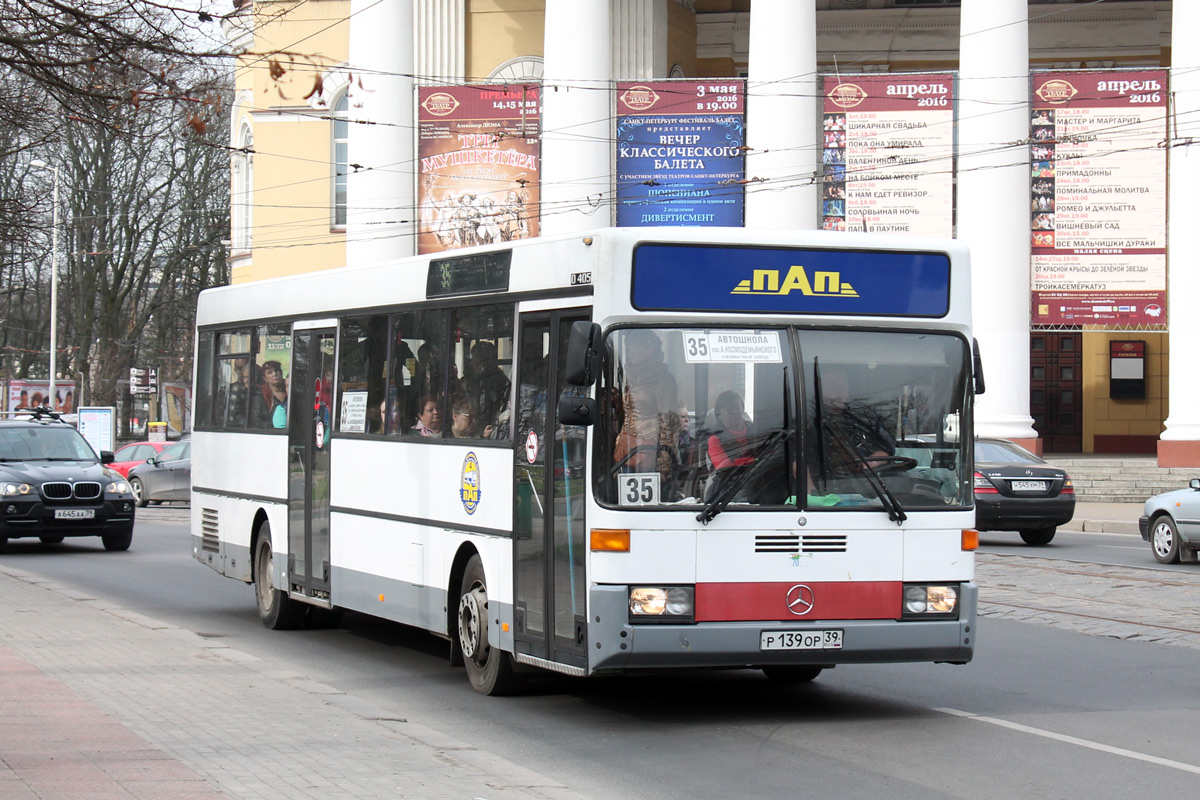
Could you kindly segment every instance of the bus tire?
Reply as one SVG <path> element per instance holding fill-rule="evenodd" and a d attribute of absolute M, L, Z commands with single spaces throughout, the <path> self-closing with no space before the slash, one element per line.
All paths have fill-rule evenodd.
<path fill-rule="evenodd" d="M 274 588 L 272 583 L 273 563 L 273 550 L 270 523 L 265 520 L 260 527 L 255 552 L 253 571 L 255 587 L 255 593 L 260 620 L 269 630 L 291 630 L 297 628 L 304 619 L 307 607 L 292 600 L 285 591 Z"/>
<path fill-rule="evenodd" d="M 489 616 L 486 578 L 480 556 L 476 554 L 469 559 L 464 572 L 457 607 L 455 634 L 464 659 L 464 665 L 473 688 L 486 695 L 497 696 L 511 693 L 517 681 L 513 669 L 510 655 L 491 645 L 489 639 L 491 620 Z"/>
<path fill-rule="evenodd" d="M 802 666 L 771 666 L 762 668 L 764 675 L 773 682 L 791 684 L 805 683 L 810 682 L 818 677 L 825 667 L 812 665 Z"/>

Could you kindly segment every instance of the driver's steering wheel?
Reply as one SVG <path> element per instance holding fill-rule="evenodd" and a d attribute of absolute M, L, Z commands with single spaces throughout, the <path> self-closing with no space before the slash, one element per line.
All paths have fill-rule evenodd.
<path fill-rule="evenodd" d="M 907 456 L 893 455 L 889 456 L 867 456 L 863 457 L 864 462 L 869 463 L 876 473 L 885 474 L 908 471 L 918 466 L 919 462 L 915 459 Z"/>
<path fill-rule="evenodd" d="M 633 448 L 621 459 L 612 466 L 611 474 L 614 476 L 618 475 L 621 469 L 627 465 L 639 452 L 644 452 L 648 451 L 656 453 L 656 463 L 657 461 L 657 453 L 661 451 L 668 453 L 672 467 L 677 464 L 674 451 L 672 449 L 661 444 L 654 445 L 638 445 Z"/>

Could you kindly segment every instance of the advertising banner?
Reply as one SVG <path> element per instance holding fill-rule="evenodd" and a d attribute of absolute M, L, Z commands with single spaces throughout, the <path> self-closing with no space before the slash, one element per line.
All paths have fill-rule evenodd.
<path fill-rule="evenodd" d="M 1084 326 L 1165 328 L 1166 248 L 1166 130 L 1167 76 L 1163 70 L 1039 73 L 1034 76 L 1031 127 L 1032 326 L 1075 328 Z"/>
<path fill-rule="evenodd" d="M 735 79 L 717 79 L 706 81 L 621 82 L 617 86 L 617 226 L 721 226 L 742 227 L 744 218 L 742 183 L 745 159 L 744 81 Z"/>
<path fill-rule="evenodd" d="M 419 187 L 418 253 L 430 253 L 537 236 L 540 168 L 540 86 L 533 84 L 423 87 L 419 89 L 418 127 Z"/>
<path fill-rule="evenodd" d="M 35 407 L 48 407 L 52 410 L 70 414 L 75 412 L 75 382 L 56 381 L 54 397 L 50 396 L 48 381 L 15 379 L 9 383 L 6 410 L 13 410 Z"/>
<path fill-rule="evenodd" d="M 953 235 L 954 77 L 952 73 L 919 73 L 835 76 L 824 76 L 821 227 L 826 230 L 908 234 L 948 238 Z"/>

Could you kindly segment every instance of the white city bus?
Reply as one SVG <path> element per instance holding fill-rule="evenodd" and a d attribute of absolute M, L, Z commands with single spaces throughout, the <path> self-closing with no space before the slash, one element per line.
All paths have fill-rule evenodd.
<path fill-rule="evenodd" d="M 582 677 L 667 667 L 755 668 L 780 681 L 805 681 L 840 663 L 967 662 L 973 657 L 976 613 L 971 442 L 973 395 L 983 387 L 970 327 L 969 263 L 965 249 L 953 242 L 805 231 L 625 228 L 519 242 L 213 289 L 202 294 L 198 310 L 193 449 L 192 526 L 195 557 L 224 575 L 255 584 L 259 613 L 270 629 L 312 625 L 347 608 L 428 630 L 449 640 L 450 664 L 464 666 L 475 689 L 498 695 L 538 668 Z"/>

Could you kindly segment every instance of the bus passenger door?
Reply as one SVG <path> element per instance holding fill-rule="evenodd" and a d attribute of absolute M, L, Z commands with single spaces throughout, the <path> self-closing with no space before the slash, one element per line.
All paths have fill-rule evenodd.
<path fill-rule="evenodd" d="M 330 459 L 335 341 L 335 331 L 331 329 L 298 330 L 293 331 L 289 421 L 289 485 L 288 568 L 290 588 L 308 596 L 328 598 L 330 587 Z"/>
<path fill-rule="evenodd" d="M 514 615 L 516 652 L 581 668 L 586 667 L 586 550 L 585 489 L 586 483 L 585 428 L 556 424 L 556 404 L 563 391 L 584 391 L 564 384 L 561 378 L 571 323 L 590 318 L 584 310 L 572 310 L 521 314 L 516 370 L 517 412 L 514 468 Z"/>

